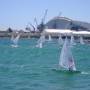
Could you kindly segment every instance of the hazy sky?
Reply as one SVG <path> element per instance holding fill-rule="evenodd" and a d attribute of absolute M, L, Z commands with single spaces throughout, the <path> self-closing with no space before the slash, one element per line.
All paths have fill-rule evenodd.
<path fill-rule="evenodd" d="M 74 20 L 78 20 L 88 22 L 90 22 L 90 0 L 0 0 L 0 27 L 9 27 L 9 26 L 15 29 L 25 28 L 25 27 L 29 21 L 30 22 L 33 24 L 35 24 L 34 22 L 34 18 L 36 17 L 39 24 L 41 20 L 44 15 L 45 9 L 49 9 L 48 10 L 45 22 L 54 17 L 54 16 L 58 16 L 59 12 L 62 12 L 62 16 L 64 16 L 70 18 Z"/>

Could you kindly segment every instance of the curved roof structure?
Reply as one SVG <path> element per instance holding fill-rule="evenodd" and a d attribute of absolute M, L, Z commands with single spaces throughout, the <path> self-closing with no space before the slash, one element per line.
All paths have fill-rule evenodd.
<path fill-rule="evenodd" d="M 46 23 L 46 27 L 49 29 L 68 29 L 80 31 L 81 30 L 90 30 L 90 23 L 89 23 L 78 21 L 73 20 L 66 17 L 55 17 L 53 18 Z"/>
<path fill-rule="evenodd" d="M 56 16 L 58 17 L 54 17 L 54 18 L 50 20 L 56 20 L 57 19 L 69 21 L 71 21 L 73 20 L 66 17 L 62 17 Z"/>

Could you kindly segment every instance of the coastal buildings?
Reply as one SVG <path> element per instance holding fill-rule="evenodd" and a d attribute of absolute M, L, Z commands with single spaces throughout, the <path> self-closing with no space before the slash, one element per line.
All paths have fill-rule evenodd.
<path fill-rule="evenodd" d="M 66 17 L 55 17 L 53 18 L 46 23 L 46 28 L 51 29 L 69 29 L 79 31 L 90 31 L 90 23 L 78 21 L 70 19 Z"/>
<path fill-rule="evenodd" d="M 31 32 L 32 30 L 31 31 L 29 30 L 24 29 L 26 30 L 18 30 L 22 32 L 21 38 L 22 37 L 29 37 L 27 36 L 35 37 L 39 37 L 40 35 L 40 33 L 41 32 L 44 30 L 45 29 L 53 29 L 57 30 L 55 29 L 65 30 L 66 29 L 78 31 L 90 31 L 90 23 L 79 21 L 73 20 L 66 17 L 61 17 L 57 16 L 53 18 L 44 24 L 45 23 L 42 23 L 36 27 L 34 28 L 36 29 L 38 29 L 33 32 Z M 7 28 L 7 30 L 0 30 L 0 36 L 2 37 L 6 37 L 11 36 L 11 32 L 14 30 L 11 28 Z M 40 31 L 39 33 L 38 31 L 39 31 Z"/>

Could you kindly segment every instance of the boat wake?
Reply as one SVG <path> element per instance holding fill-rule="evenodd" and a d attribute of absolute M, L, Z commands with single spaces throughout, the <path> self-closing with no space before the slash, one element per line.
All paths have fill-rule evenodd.
<path fill-rule="evenodd" d="M 16 48 L 19 46 L 17 45 L 12 44 L 11 47 Z"/>
<path fill-rule="evenodd" d="M 82 71 L 81 74 L 86 75 L 86 74 L 90 74 L 89 72 L 86 72 Z"/>

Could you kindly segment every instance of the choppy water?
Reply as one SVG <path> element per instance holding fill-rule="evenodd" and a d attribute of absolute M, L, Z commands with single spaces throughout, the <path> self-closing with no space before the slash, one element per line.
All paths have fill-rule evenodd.
<path fill-rule="evenodd" d="M 41 49 L 42 48 L 37 48 L 35 47 L 36 41 L 36 39 L 30 39 L 32 40 L 26 39 L 21 39 L 19 43 L 20 46 L 17 48 L 12 48 L 10 45 L 10 40 L 8 39 L 2 38 L 4 39 L 0 39 L 0 90 L 90 90 L 90 45 L 81 45 L 79 44 L 74 47 L 72 49 L 76 64 L 77 70 L 79 70 L 83 72 L 84 73 L 65 73 L 57 71 L 52 70 L 58 67 L 58 66 L 60 51 L 61 49 L 55 40 L 51 43 L 45 43 L 44 47 Z"/>

